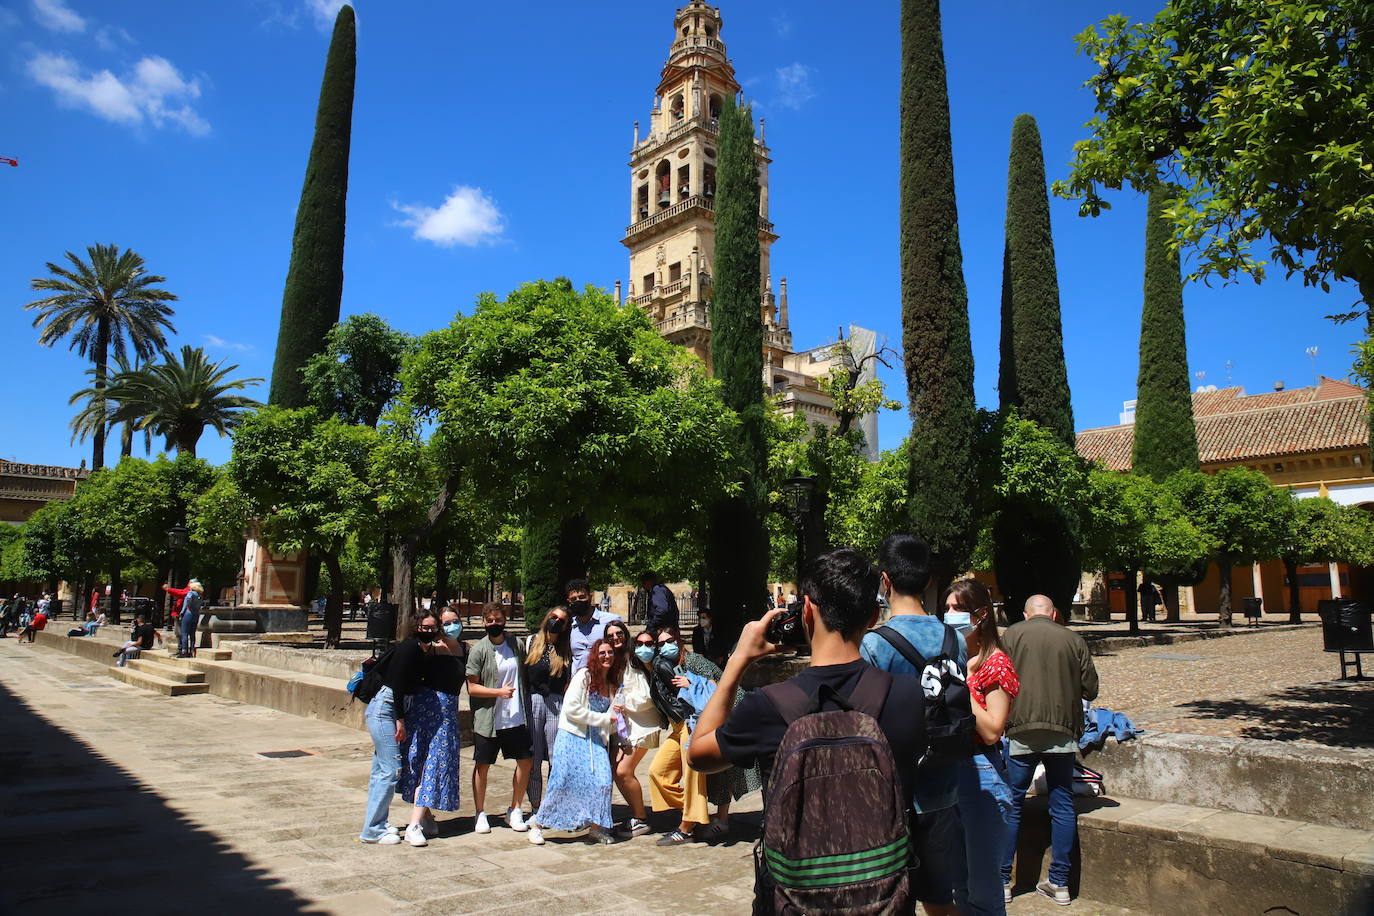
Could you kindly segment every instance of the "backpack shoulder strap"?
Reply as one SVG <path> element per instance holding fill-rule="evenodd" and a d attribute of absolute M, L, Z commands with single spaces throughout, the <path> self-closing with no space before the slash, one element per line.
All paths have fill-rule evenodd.
<path fill-rule="evenodd" d="M 778 712 L 788 726 L 810 712 L 813 704 L 813 697 L 806 693 L 804 689 L 789 680 L 764 686 L 761 690 Z"/>
<path fill-rule="evenodd" d="M 927 661 L 904 636 L 894 628 L 887 626 L 883 626 L 872 631 L 884 639 L 891 645 L 910 663 L 919 671 L 923 670 Z"/>
<path fill-rule="evenodd" d="M 869 664 L 863 671 L 849 698 L 849 703 L 855 711 L 866 713 L 875 720 L 879 719 L 893 682 L 892 674 Z"/>
<path fill-rule="evenodd" d="M 955 628 L 949 624 L 945 624 L 945 630 L 942 648 L 942 654 L 951 659 L 957 661 L 958 655 L 958 642 L 959 636 Z"/>

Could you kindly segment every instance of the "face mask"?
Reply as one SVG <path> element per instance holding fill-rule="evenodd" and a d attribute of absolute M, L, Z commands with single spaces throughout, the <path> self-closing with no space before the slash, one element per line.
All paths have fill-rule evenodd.
<path fill-rule="evenodd" d="M 551 635 L 558 635 L 565 631 L 566 621 L 559 618 L 551 618 L 546 625 L 546 631 Z"/>
<path fill-rule="evenodd" d="M 652 661 L 654 654 L 654 649 L 652 646 L 640 645 L 635 647 L 634 652 L 637 659 L 646 664 Z"/>
<path fill-rule="evenodd" d="M 437 633 L 430 631 L 415 631 L 415 638 L 422 643 L 427 643 L 431 642 L 437 638 Z"/>
<path fill-rule="evenodd" d="M 589 612 L 591 608 L 591 604 L 589 600 L 582 600 L 578 601 L 570 602 L 569 607 L 572 612 L 578 616 L 581 616 Z"/>
<path fill-rule="evenodd" d="M 505 624 L 489 624 L 485 626 L 485 630 L 488 636 L 493 639 L 502 635 L 505 629 Z"/>
<path fill-rule="evenodd" d="M 458 639 L 461 635 L 463 628 L 463 624 L 455 622 L 455 623 L 444 624 L 443 628 L 444 632 L 449 638 Z"/>
<path fill-rule="evenodd" d="M 670 662 L 675 661 L 679 655 L 679 646 L 675 643 L 666 643 L 659 646 L 659 654 L 666 660 Z"/>
<path fill-rule="evenodd" d="M 944 619 L 946 624 L 956 627 L 971 627 L 971 618 L 969 613 L 964 611 L 947 611 Z"/>

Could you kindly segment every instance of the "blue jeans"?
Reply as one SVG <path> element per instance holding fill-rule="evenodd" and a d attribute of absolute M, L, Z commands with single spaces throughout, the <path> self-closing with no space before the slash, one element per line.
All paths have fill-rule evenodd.
<path fill-rule="evenodd" d="M 961 914 L 968 916 L 1002 916 L 1006 913 L 1002 889 L 1004 882 L 1001 875 L 1003 850 L 1005 846 L 1012 803 L 1012 789 L 1007 785 L 1002 747 L 998 745 L 986 749 L 959 765 L 958 808 L 964 832 L 965 858 L 955 884 L 955 902 Z"/>
<path fill-rule="evenodd" d="M 1004 882 L 1010 881 L 1025 793 L 1030 786 L 1037 763 L 1044 763 L 1049 799 L 1049 810 L 1051 821 L 1051 859 L 1048 874 L 1049 883 L 1059 886 L 1067 886 L 1070 872 L 1070 856 L 1076 837 L 1076 813 L 1072 792 L 1073 764 L 1076 756 L 1072 753 L 1035 753 L 1023 756 L 1009 756 L 1007 760 L 1012 802 L 1002 863 L 1002 877 Z"/>
<path fill-rule="evenodd" d="M 180 617 L 179 640 L 178 652 L 182 654 L 188 654 L 195 648 L 196 629 L 198 624 L 198 615 L 183 612 Z"/>
<path fill-rule="evenodd" d="M 396 719 L 392 690 L 384 685 L 368 704 L 365 714 L 365 721 L 374 744 L 374 754 L 369 785 L 366 815 L 360 838 L 364 840 L 378 840 L 384 834 L 390 806 L 398 784 L 402 763 L 401 749 L 396 739 Z"/>

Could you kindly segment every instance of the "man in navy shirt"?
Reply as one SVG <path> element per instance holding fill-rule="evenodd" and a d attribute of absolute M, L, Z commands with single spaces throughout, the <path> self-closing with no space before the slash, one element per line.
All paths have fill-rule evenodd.
<path fill-rule="evenodd" d="M 930 916 L 959 916 L 954 904 L 955 888 L 965 850 L 961 824 L 957 811 L 957 766 L 923 761 L 917 768 L 913 801 L 912 840 L 920 865 L 913 876 L 913 893 Z M 922 657 L 929 660 L 941 654 L 946 625 L 924 609 L 922 596 L 930 580 L 930 549 L 924 541 L 905 533 L 888 536 L 878 549 L 882 591 L 892 614 L 886 624 L 907 639 Z M 920 677 L 921 673 L 882 636 L 871 632 L 863 637 L 860 653 L 864 660 L 889 672 Z M 962 637 L 957 641 L 960 678 L 964 677 L 968 651 Z"/>

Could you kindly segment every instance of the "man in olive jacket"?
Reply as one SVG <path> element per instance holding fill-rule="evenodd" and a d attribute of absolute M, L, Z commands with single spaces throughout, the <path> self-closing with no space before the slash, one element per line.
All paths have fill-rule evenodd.
<path fill-rule="evenodd" d="M 1082 700 L 1093 700 L 1098 694 L 1098 675 L 1084 639 L 1057 621 L 1057 611 L 1048 596 L 1034 595 L 1025 604 L 1025 620 L 1008 628 L 1002 640 L 1019 678 L 1021 690 L 1014 700 L 1007 724 L 1009 742 L 1008 775 L 1013 802 L 1002 863 L 1002 878 L 1009 891 L 1023 799 L 1032 780 L 1037 763 L 1044 764 L 1052 828 L 1048 880 L 1038 883 L 1036 890 L 1060 905 L 1069 905 L 1071 898 L 1067 886 L 1070 868 L 1070 856 L 1078 831 L 1072 790 L 1073 768 L 1084 719 Z"/>

